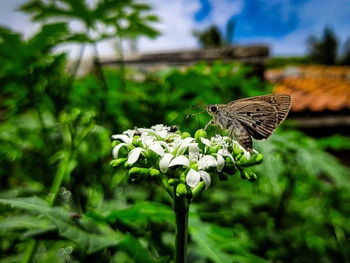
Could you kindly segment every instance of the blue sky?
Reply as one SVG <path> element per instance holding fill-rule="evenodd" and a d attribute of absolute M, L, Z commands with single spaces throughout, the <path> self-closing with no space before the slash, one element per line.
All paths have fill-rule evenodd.
<path fill-rule="evenodd" d="M 232 20 L 236 23 L 234 38 L 234 42 L 238 44 L 268 44 L 271 48 L 271 55 L 302 55 L 306 53 L 306 38 L 311 34 L 319 36 L 326 25 L 332 27 L 342 43 L 350 36 L 350 0 L 268 0 L 174 0 L 170 1 L 160 0 L 148 0 L 161 20 L 156 26 L 163 34 L 155 40 L 151 40 L 143 38 L 139 40 L 138 45 L 140 51 L 150 51 L 197 48 L 199 44 L 192 34 L 193 29 L 203 29 L 215 23 L 223 33 L 226 27 L 227 21 Z M 0 24 L 5 25 L 22 32 L 27 36 L 34 33 L 38 26 L 31 23 L 29 17 L 19 12 L 14 11 L 16 7 L 25 2 L 25 0 L 4 1 L 0 13 Z M 113 44 L 105 42 L 101 44 L 99 48 L 103 56 L 110 56 L 114 51 Z M 74 56 L 78 48 L 69 46 L 67 50 Z"/>

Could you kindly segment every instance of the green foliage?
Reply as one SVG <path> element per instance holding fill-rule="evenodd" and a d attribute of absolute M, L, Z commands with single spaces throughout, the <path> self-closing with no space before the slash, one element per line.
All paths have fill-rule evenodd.
<path fill-rule="evenodd" d="M 214 26 L 211 26 L 205 30 L 201 32 L 199 31 L 194 31 L 193 34 L 196 38 L 197 37 L 202 47 L 207 48 L 221 47 L 223 45 L 224 41 L 222 37 L 218 27 L 213 25 Z"/>
<path fill-rule="evenodd" d="M 46 2 L 41 0 L 32 0 L 20 7 L 21 11 L 31 14 L 34 21 L 44 21 L 51 18 L 62 19 L 67 22 L 74 20 L 81 22 L 84 26 L 84 31 L 77 33 L 71 32 L 68 41 L 87 42 L 96 42 L 104 39 L 118 36 L 135 37 L 142 35 L 154 38 L 160 34 L 148 24 L 159 20 L 156 16 L 149 14 L 150 6 L 146 4 L 141 4 L 131 0 L 106 0 L 98 1 L 94 6 L 88 5 L 88 1 L 82 0 L 70 1 L 72 0 L 63 0 Z M 93 37 L 89 33 L 90 29 L 98 35 Z M 104 25 L 105 29 L 98 28 L 99 23 Z"/>
<path fill-rule="evenodd" d="M 231 19 L 227 22 L 226 27 L 226 34 L 224 35 L 216 25 L 212 25 L 202 31 L 197 30 L 193 30 L 193 34 L 198 40 L 198 41 L 203 48 L 216 48 L 225 46 L 230 45 L 233 43 L 234 39 L 234 33 L 236 24 L 234 20 Z"/>
<path fill-rule="evenodd" d="M 326 27 L 324 30 L 323 35 L 321 39 L 318 39 L 314 36 L 310 36 L 307 40 L 309 47 L 309 55 L 312 62 L 319 64 L 333 65 L 336 64 L 337 58 L 337 51 L 338 41 L 336 36 L 334 32 L 331 28 Z"/>
<path fill-rule="evenodd" d="M 251 69 L 239 64 L 218 62 L 211 64 L 201 63 L 185 69 L 176 68 L 145 74 L 132 69 L 103 71 L 107 85 L 101 89 L 101 80 L 92 74 L 73 81 L 67 72 L 65 54 L 52 54 L 51 50 L 72 37 L 65 23 L 43 25 L 41 31 L 27 40 L 6 28 L 0 28 L 1 85 L 0 164 L 0 262 L 67 262 L 169 262 L 173 255 L 174 223 L 169 197 L 158 187 L 146 180 L 141 184 L 127 184 L 127 174 L 122 171 L 115 172 L 109 165 L 111 158 L 111 133 L 119 133 L 134 126 L 147 127 L 160 123 L 180 126 L 181 130 L 193 133 L 199 125 L 196 118 L 187 120 L 185 116 L 191 112 L 189 105 L 205 105 L 209 103 L 226 103 L 234 99 L 272 92 L 269 85 L 247 75 Z M 262 164 L 254 171 L 259 179 L 254 183 L 242 181 L 237 172 L 228 176 L 225 182 L 213 177 L 212 187 L 197 197 L 189 217 L 189 262 L 261 262 L 265 261 L 300 262 L 346 262 L 349 257 L 350 214 L 349 171 L 323 150 L 327 148 L 342 149 L 349 143 L 343 137 L 334 137 L 317 141 L 299 132 L 280 130 L 267 141 L 253 144 L 264 157 Z M 92 9 L 78 8 L 84 1 L 52 1 L 50 5 L 40 1 L 32 1 L 24 7 L 40 21 L 64 11 L 67 17 L 79 19 L 94 27 L 96 12 L 129 6 L 130 1 L 120 1 L 113 7 L 107 6 L 115 1 L 103 1 Z M 130 12 L 130 26 L 146 34 L 150 33 Z M 135 12 L 147 11 L 149 6 L 132 2 Z M 201 128 L 210 119 L 204 112 L 199 118 Z M 68 4 L 69 9 L 53 4 L 58 2 Z M 209 127 L 209 135 L 215 134 L 215 127 Z M 114 23 L 117 13 L 106 23 Z M 152 15 L 147 20 L 156 20 Z"/>

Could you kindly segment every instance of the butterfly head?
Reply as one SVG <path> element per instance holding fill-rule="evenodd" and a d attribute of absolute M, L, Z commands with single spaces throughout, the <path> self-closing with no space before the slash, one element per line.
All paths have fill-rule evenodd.
<path fill-rule="evenodd" d="M 209 115 L 210 115 L 214 116 L 218 110 L 218 108 L 216 104 L 211 104 L 209 105 L 208 105 L 206 109 Z"/>

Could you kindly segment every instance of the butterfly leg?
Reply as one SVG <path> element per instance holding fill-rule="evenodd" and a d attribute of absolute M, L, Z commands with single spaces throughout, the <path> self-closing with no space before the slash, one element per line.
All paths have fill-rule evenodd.
<path fill-rule="evenodd" d="M 207 129 L 209 125 L 213 124 L 213 119 L 211 119 L 206 125 L 204 129 L 205 131 Z"/>

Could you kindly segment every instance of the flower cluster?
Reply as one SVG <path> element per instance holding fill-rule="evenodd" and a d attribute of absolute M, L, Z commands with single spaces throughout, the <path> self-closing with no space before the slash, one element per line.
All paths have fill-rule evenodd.
<path fill-rule="evenodd" d="M 180 184 L 183 186 L 178 188 L 184 193 L 189 193 L 188 189 L 193 190 L 201 184 L 207 189 L 211 183 L 211 176 L 218 174 L 221 179 L 233 174 L 238 170 L 244 179 L 255 180 L 257 176 L 245 167 L 256 165 L 262 161 L 262 154 L 256 154 L 251 155 L 241 146 L 237 142 L 226 136 L 216 136 L 208 139 L 205 130 L 197 130 L 194 138 L 187 132 L 182 133 L 174 127 L 167 127 L 163 125 L 155 125 L 149 129 L 141 128 L 134 130 L 128 130 L 121 134 L 113 135 L 114 142 L 113 155 L 115 159 L 111 162 L 111 166 L 123 166 L 129 170 L 129 174 L 131 181 L 138 181 L 149 177 L 162 176 L 166 175 L 167 183 L 171 186 Z"/>

